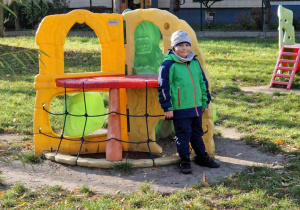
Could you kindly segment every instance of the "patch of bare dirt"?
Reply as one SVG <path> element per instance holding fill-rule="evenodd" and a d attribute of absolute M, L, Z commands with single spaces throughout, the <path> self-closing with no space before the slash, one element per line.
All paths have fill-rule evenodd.
<path fill-rule="evenodd" d="M 287 90 L 285 86 L 280 86 L 269 88 L 269 86 L 252 86 L 250 87 L 241 87 L 241 90 L 248 93 L 252 93 L 261 92 L 265 94 L 271 95 L 275 93 L 286 93 L 284 94 L 292 93 L 292 92 L 298 95 L 300 95 L 300 89 L 293 88 L 289 90 Z"/>
<path fill-rule="evenodd" d="M 220 168 L 214 169 L 207 168 L 192 164 L 193 173 L 188 175 L 180 174 L 178 165 L 172 165 L 160 167 L 144 168 L 135 169 L 132 174 L 121 174 L 111 169 L 88 168 L 84 167 L 66 165 L 46 160 L 41 164 L 34 164 L 34 171 L 29 164 L 24 168 L 20 161 L 15 161 L 10 164 L 0 163 L 1 175 L 8 184 L 24 183 L 26 187 L 34 189 L 49 186 L 60 185 L 69 189 L 78 188 L 87 185 L 98 193 L 105 194 L 118 193 L 116 192 L 128 193 L 138 191 L 141 184 L 145 181 L 149 182 L 153 181 L 152 189 L 164 193 L 170 193 L 182 189 L 187 186 L 200 182 L 203 178 L 203 174 L 205 171 L 208 182 L 214 182 L 226 177 L 233 173 L 241 171 L 247 166 L 253 165 L 275 167 L 282 165 L 285 159 L 283 155 L 279 155 L 273 156 L 262 153 L 255 148 L 245 144 L 245 142 L 238 139 L 242 136 L 233 129 L 226 128 L 222 130 L 223 137 L 217 136 L 214 138 L 216 147 L 216 160 L 221 164 Z M 169 149 L 173 145 L 168 145 Z M 1 136 L 0 141 L 4 139 Z M 230 138 L 231 135 L 235 138 Z"/>

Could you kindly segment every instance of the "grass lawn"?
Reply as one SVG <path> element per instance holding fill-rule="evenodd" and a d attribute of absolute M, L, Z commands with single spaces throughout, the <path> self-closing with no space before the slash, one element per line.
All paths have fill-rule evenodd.
<path fill-rule="evenodd" d="M 205 56 L 206 66 L 210 73 L 212 88 L 212 101 L 217 113 L 217 124 L 226 127 L 234 127 L 239 131 L 245 133 L 244 139 L 249 143 L 258 147 L 266 152 L 275 154 L 281 152 L 287 154 L 290 158 L 285 167 L 280 169 L 271 169 L 264 167 L 248 167 L 245 171 L 231 176 L 206 188 L 201 183 L 197 183 L 189 188 L 170 195 L 163 195 L 151 191 L 151 184 L 145 183 L 141 188 L 140 192 L 127 195 L 96 195 L 87 188 L 69 191 L 59 186 L 33 191 L 20 184 L 8 188 L 0 175 L 0 208 L 12 208 L 16 207 L 33 208 L 50 208 L 62 209 L 66 207 L 71 209 L 79 206 L 92 209 L 105 209 L 154 208 L 175 209 L 182 208 L 199 209 L 242 208 L 251 209 L 258 208 L 299 209 L 300 197 L 300 159 L 299 155 L 300 141 L 300 96 L 293 93 L 286 94 L 276 93 L 272 95 L 266 95 L 261 93 L 247 94 L 240 90 L 241 86 L 257 86 L 269 84 L 278 55 L 278 39 L 248 39 L 199 39 L 199 46 Z M 14 38 L 1 38 L 0 43 L 0 59 L 9 63 L 12 68 L 4 68 L 0 66 L 0 115 L 0 133 L 19 133 L 29 135 L 24 141 L 10 145 L 0 142 L 0 156 L 8 157 L 7 149 L 19 149 L 26 148 L 32 150 L 33 108 L 34 110 L 35 91 L 33 87 L 34 76 L 38 74 L 38 52 L 33 37 L 16 37 Z M 96 71 L 100 69 L 99 51 L 100 47 L 96 38 L 72 37 L 66 39 L 65 48 L 65 72 L 73 72 Z M 24 65 L 20 65 L 16 57 L 1 54 L 8 52 L 19 52 Z M 300 76 L 296 75 L 292 88 L 300 88 Z M 54 108 L 62 101 L 56 98 L 53 102 L 54 111 L 61 112 L 61 108 Z M 54 129 L 58 129 L 61 124 L 53 118 Z M 35 55 L 31 57 L 23 53 L 24 50 Z"/>

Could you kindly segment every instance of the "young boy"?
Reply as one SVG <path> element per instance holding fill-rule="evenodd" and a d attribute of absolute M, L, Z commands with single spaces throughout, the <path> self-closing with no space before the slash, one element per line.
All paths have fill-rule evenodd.
<path fill-rule="evenodd" d="M 191 49 L 191 37 L 184 31 L 180 30 L 173 33 L 171 37 L 171 42 L 172 50 L 169 50 L 165 57 L 164 61 L 161 65 L 159 71 L 159 85 L 158 89 L 159 95 L 159 101 L 164 112 L 165 118 L 173 120 L 175 131 L 175 137 L 178 153 L 181 159 L 181 173 L 186 174 L 191 173 L 190 152 L 189 141 L 196 154 L 195 163 L 201 166 L 204 166 L 212 168 L 217 168 L 220 166 L 210 158 L 206 152 L 202 137 L 203 133 L 202 126 L 202 114 L 206 111 L 211 98 L 208 89 L 208 83 L 204 74 L 196 57 Z"/>

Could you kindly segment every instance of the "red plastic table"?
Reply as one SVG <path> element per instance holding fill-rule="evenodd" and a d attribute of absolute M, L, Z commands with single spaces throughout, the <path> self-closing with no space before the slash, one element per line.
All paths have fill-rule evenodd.
<path fill-rule="evenodd" d="M 82 78 L 71 78 L 57 79 L 56 84 L 58 87 L 83 89 L 90 89 L 109 88 L 109 112 L 120 112 L 120 105 L 119 88 L 146 88 L 146 83 L 148 88 L 154 88 L 158 87 L 158 75 L 115 75 L 113 76 L 90 77 Z M 108 139 L 121 139 L 121 126 L 120 115 L 116 114 L 110 114 L 108 118 L 108 131 L 107 135 Z M 106 145 L 106 160 L 111 161 L 118 161 L 122 160 L 122 142 L 114 140 L 109 140 Z"/>

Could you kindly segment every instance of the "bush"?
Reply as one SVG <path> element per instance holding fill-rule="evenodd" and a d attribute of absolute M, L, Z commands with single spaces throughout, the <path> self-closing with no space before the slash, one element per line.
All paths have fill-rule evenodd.
<path fill-rule="evenodd" d="M 31 152 L 24 154 L 24 156 L 25 162 L 30 163 L 42 163 L 42 159 L 38 156 L 33 153 L 35 152 Z"/>
<path fill-rule="evenodd" d="M 126 159 L 126 161 L 119 161 L 114 163 L 113 166 L 114 170 L 121 173 L 128 174 L 132 173 L 133 169 L 133 163 L 130 161 Z"/>
<path fill-rule="evenodd" d="M 262 29 L 262 9 L 260 8 L 253 8 L 252 10 L 251 8 L 250 14 L 253 21 L 252 20 L 252 24 L 253 24 L 255 29 Z M 273 15 L 272 10 L 267 18 L 267 23 L 270 23 Z"/>
<path fill-rule="evenodd" d="M 246 29 L 247 30 L 251 28 L 251 21 L 249 16 L 246 13 L 242 13 L 238 15 L 234 18 L 236 23 L 239 24 L 242 29 Z"/>
<path fill-rule="evenodd" d="M 80 188 L 80 192 L 85 194 L 89 196 L 91 196 L 95 193 L 88 187 L 90 186 L 85 185 Z"/>
<path fill-rule="evenodd" d="M 255 8 L 251 9 L 250 13 L 253 20 L 253 24 L 256 30 L 257 29 L 262 29 L 262 12 L 261 8 Z"/>
<path fill-rule="evenodd" d="M 153 180 L 149 182 L 148 183 L 146 179 L 139 188 L 139 191 L 140 189 L 141 193 L 146 194 L 151 192 L 151 188 L 153 184 Z"/>
<path fill-rule="evenodd" d="M 18 1 L 18 7 L 19 19 L 21 26 L 22 29 L 32 29 L 33 25 L 35 30 L 36 29 L 43 18 L 48 15 L 55 14 L 59 14 L 68 12 L 68 8 L 70 0 L 54 0 L 50 2 L 46 0 L 42 0 L 42 2 L 39 0 L 33 0 L 33 4 L 31 0 L 23 0 L 21 4 Z M 5 24 L 5 27 L 10 30 L 14 29 L 14 16 L 7 11 L 4 11 L 4 17 L 8 20 Z M 9 8 L 12 10 L 12 6 L 10 4 Z"/>
<path fill-rule="evenodd" d="M 16 184 L 13 188 L 14 192 L 19 196 L 21 196 L 26 192 L 29 190 L 23 185 L 25 184 L 20 183 L 18 184 Z"/>

